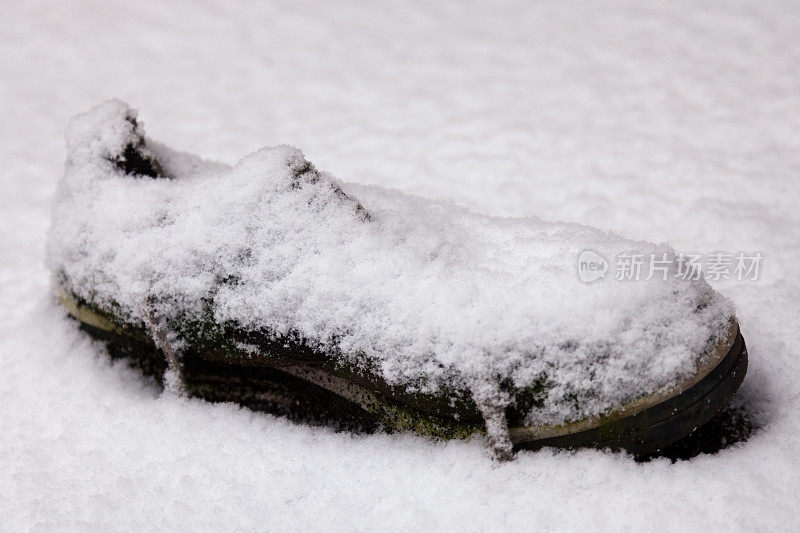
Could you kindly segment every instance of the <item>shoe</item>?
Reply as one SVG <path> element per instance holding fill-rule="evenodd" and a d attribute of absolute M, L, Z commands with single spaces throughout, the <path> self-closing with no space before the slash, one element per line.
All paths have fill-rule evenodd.
<path fill-rule="evenodd" d="M 112 356 L 125 356 L 174 392 L 288 414 L 451 439 L 485 435 L 495 457 L 504 461 L 521 448 L 593 446 L 649 454 L 685 436 L 716 414 L 732 398 L 745 376 L 748 355 L 730 302 L 710 287 L 696 271 L 680 272 L 672 248 L 628 239 L 582 225 L 479 215 L 447 202 L 432 201 L 376 187 L 345 184 L 314 167 L 298 149 L 284 145 L 258 150 L 232 167 L 171 150 L 146 138 L 134 110 L 114 99 L 72 119 L 67 130 L 67 161 L 54 203 L 47 255 L 59 301 L 87 332 L 107 342 Z M 658 257 L 660 268 L 638 280 L 611 275 L 606 257 Z M 588 250 L 599 275 L 588 283 L 578 275 L 578 258 Z"/>

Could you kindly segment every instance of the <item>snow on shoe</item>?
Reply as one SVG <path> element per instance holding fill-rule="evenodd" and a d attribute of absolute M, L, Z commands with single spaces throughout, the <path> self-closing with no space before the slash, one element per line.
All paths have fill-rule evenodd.
<path fill-rule="evenodd" d="M 120 101 L 110 101 L 74 118 L 68 130 L 68 160 L 55 202 L 53 222 L 48 241 L 48 261 L 58 283 L 77 297 L 126 320 L 178 342 L 191 338 L 185 324 L 232 325 L 243 330 L 299 338 L 309 347 L 349 366 L 377 373 L 386 383 L 424 392 L 447 390 L 489 391 L 499 380 L 511 391 L 543 384 L 542 400 L 525 415 L 526 424 L 556 424 L 603 414 L 633 399 L 667 388 L 696 371 L 700 355 L 716 342 L 733 315 L 733 305 L 702 280 L 682 280 L 670 273 L 666 280 L 618 281 L 611 276 L 587 285 L 576 276 L 577 257 L 586 249 L 610 260 L 620 253 L 673 254 L 672 248 L 631 240 L 583 225 L 484 216 L 447 202 L 430 201 L 386 189 L 342 183 L 314 167 L 297 148 L 282 146 L 260 149 L 232 167 L 171 150 L 144 138 L 136 113 Z M 504 410 L 513 403 L 513 394 L 484 398 L 474 395 L 498 457 L 510 453 Z M 151 298 L 158 324 L 141 304 Z M 160 343 L 168 358 L 170 344 Z"/>

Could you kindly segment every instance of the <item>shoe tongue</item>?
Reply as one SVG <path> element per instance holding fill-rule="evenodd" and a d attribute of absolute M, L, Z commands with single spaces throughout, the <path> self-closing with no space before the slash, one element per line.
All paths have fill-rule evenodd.
<path fill-rule="evenodd" d="M 344 211 L 352 211 L 363 221 L 370 220 L 370 215 L 358 201 L 345 193 L 337 180 L 330 175 L 320 171 L 306 159 L 301 149 L 286 145 L 264 148 L 253 153 L 240 160 L 234 171 L 245 177 L 257 175 L 262 179 L 278 194 L 300 195 L 306 199 L 309 209 L 315 205 L 336 205 Z"/>

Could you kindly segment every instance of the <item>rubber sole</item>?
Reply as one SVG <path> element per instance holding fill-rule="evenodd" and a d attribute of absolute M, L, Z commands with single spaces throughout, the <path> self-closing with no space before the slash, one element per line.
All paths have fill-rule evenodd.
<path fill-rule="evenodd" d="M 279 367 L 224 362 L 219 359 L 187 354 L 183 360 L 183 372 L 188 392 L 193 396 L 214 402 L 234 402 L 252 409 L 269 412 L 312 423 L 338 426 L 343 429 L 370 430 L 379 428 L 407 430 L 450 437 L 466 437 L 483 431 L 481 424 L 462 422 L 421 411 L 313 366 L 296 365 Z M 515 449 L 596 447 L 617 450 L 623 449 L 635 455 L 651 454 L 691 433 L 718 413 L 737 391 L 746 373 L 748 361 L 744 340 L 736 324 L 730 334 L 735 338 L 713 368 L 700 379 L 677 394 L 642 404 L 624 416 L 591 422 L 590 428 L 573 431 L 572 427 L 586 426 L 585 421 L 573 425 L 551 428 L 511 427 Z M 112 359 L 125 359 L 133 366 L 160 381 L 166 368 L 165 358 L 153 344 L 106 328 L 82 314 L 71 312 L 85 331 L 95 338 L 106 342 Z"/>

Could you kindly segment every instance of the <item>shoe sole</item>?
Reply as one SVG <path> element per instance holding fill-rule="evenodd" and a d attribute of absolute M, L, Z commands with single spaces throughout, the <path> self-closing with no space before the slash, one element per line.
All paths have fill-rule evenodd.
<path fill-rule="evenodd" d="M 460 421 L 421 410 L 394 400 L 381 391 L 373 390 L 312 364 L 289 364 L 285 361 L 269 366 L 262 357 L 255 365 L 240 361 L 228 363 L 219 355 L 185 354 L 183 361 L 183 376 L 190 395 L 214 402 L 234 402 L 253 409 L 271 412 L 314 423 L 338 424 L 346 428 L 409 430 L 424 435 L 445 438 L 467 438 L 484 432 L 481 423 Z M 689 379 L 672 388 L 630 402 L 607 416 L 590 418 L 559 426 L 525 426 L 509 428 L 515 449 L 538 449 L 544 447 L 572 448 L 589 447 L 625 450 L 635 455 L 650 454 L 688 435 L 704 424 L 724 407 L 739 388 L 746 374 L 748 359 L 745 343 L 736 322 L 732 320 L 727 336 L 708 353 L 697 372 Z M 126 332 L 92 309 L 59 292 L 57 296 L 63 307 L 92 337 L 106 342 L 112 359 L 123 358 L 143 372 L 160 380 L 166 368 L 165 358 L 150 340 Z"/>

